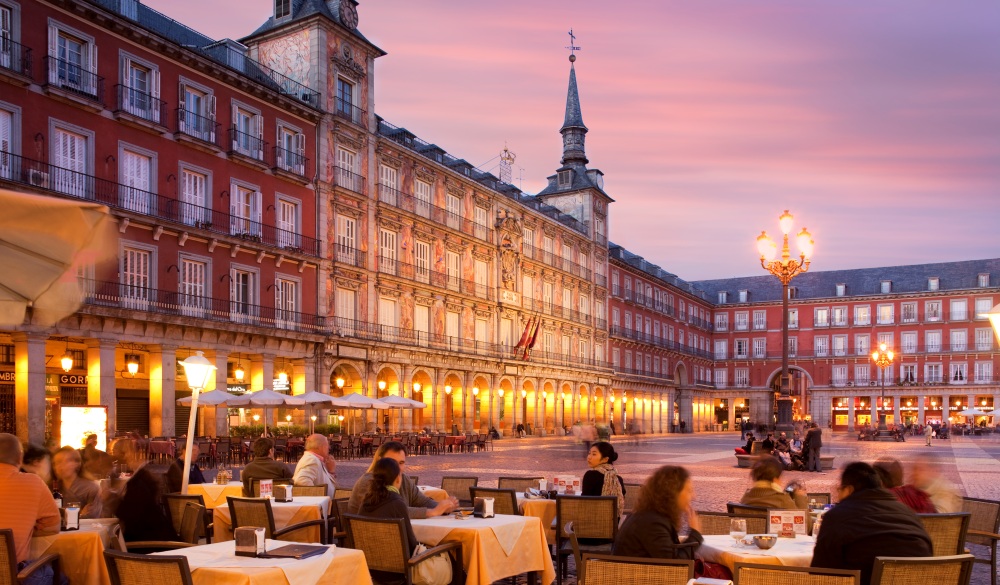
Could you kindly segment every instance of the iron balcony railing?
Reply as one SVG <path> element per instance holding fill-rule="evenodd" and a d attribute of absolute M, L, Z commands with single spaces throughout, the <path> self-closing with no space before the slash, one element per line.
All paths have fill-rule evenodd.
<path fill-rule="evenodd" d="M 429 266 L 421 266 L 402 262 L 394 258 L 379 254 L 377 258 L 378 264 L 377 268 L 378 272 L 395 276 L 441 288 L 493 301 L 496 296 L 495 290 L 487 284 L 481 284 L 439 271 Z"/>
<path fill-rule="evenodd" d="M 714 360 L 715 356 L 713 352 L 696 348 L 686 345 L 680 344 L 675 341 L 668 340 L 628 328 L 612 325 L 609 332 L 611 336 L 633 340 L 660 348 L 674 351 L 694 357 L 710 360 Z"/>
<path fill-rule="evenodd" d="M 200 320 L 253 326 L 301 332 L 322 334 L 326 333 L 326 321 L 322 316 L 244 302 L 210 297 L 191 293 L 157 289 L 139 285 L 97 280 L 81 279 L 80 283 L 87 305 L 195 318 Z"/>
<path fill-rule="evenodd" d="M 306 167 L 309 159 L 303 155 L 297 152 L 282 148 L 279 146 L 274 146 L 274 154 L 275 168 L 301 176 L 306 176 Z"/>
<path fill-rule="evenodd" d="M 593 318 L 592 315 L 566 308 L 561 305 L 541 299 L 524 296 L 522 299 L 522 309 L 529 311 L 534 311 L 568 320 L 583 325 L 590 326 Z"/>
<path fill-rule="evenodd" d="M 351 170 L 338 166 L 334 166 L 334 182 L 335 186 L 342 187 L 359 194 L 364 194 L 365 184 L 365 177 Z"/>
<path fill-rule="evenodd" d="M 265 162 L 265 154 L 267 151 L 267 142 L 258 136 L 246 133 L 239 130 L 235 127 L 231 127 L 229 130 L 230 146 L 230 154 L 237 154 L 257 160 Z"/>
<path fill-rule="evenodd" d="M 8 38 L 0 38 L 0 68 L 31 78 L 32 76 L 32 64 L 31 49 L 16 42 Z"/>
<path fill-rule="evenodd" d="M 537 260 L 551 267 L 555 267 L 587 280 L 591 280 L 591 270 L 571 260 L 543 249 L 539 249 L 528 243 L 522 243 L 522 252 L 526 257 Z M 597 283 L 601 286 L 606 286 L 606 277 L 599 275 L 605 280 L 605 284 Z"/>
<path fill-rule="evenodd" d="M 102 104 L 104 100 L 104 78 L 89 70 L 81 64 L 51 56 L 45 56 L 45 65 L 47 72 L 47 85 L 65 90 Z"/>
<path fill-rule="evenodd" d="M 322 109 L 319 101 L 320 93 L 252 59 L 245 54 L 225 44 L 217 44 L 213 46 L 204 47 L 199 50 L 215 60 L 242 74 L 258 83 L 275 91 L 317 109 Z"/>
<path fill-rule="evenodd" d="M 355 248 L 336 243 L 333 245 L 334 253 L 334 258 L 336 262 L 342 263 L 361 268 L 366 268 L 366 252 Z"/>
<path fill-rule="evenodd" d="M 205 117 L 180 107 L 177 111 L 178 125 L 178 132 L 210 144 L 218 148 L 220 147 L 218 140 L 220 124 L 216 122 L 214 118 Z"/>
<path fill-rule="evenodd" d="M 967 377 L 950 377 L 943 375 L 924 375 L 887 379 L 885 383 L 887 388 L 933 385 L 974 385 L 995 384 L 1000 382 L 1000 375 L 980 376 L 971 375 Z M 834 377 L 829 380 L 829 386 L 840 388 L 868 388 L 878 390 L 881 386 L 876 372 L 871 378 L 838 378 Z"/>
<path fill-rule="evenodd" d="M 116 113 L 125 113 L 158 125 L 164 125 L 166 121 L 166 102 L 155 97 L 150 94 L 130 88 L 118 83 L 115 87 L 116 97 Z"/>
<path fill-rule="evenodd" d="M 640 376 L 645 377 L 656 378 L 662 381 L 671 382 L 673 377 L 669 374 L 665 374 L 657 373 L 651 369 L 648 370 L 644 368 L 628 368 L 616 366 L 613 366 L 616 374 L 621 375 Z"/>
<path fill-rule="evenodd" d="M 297 253 L 320 256 L 319 243 L 317 239 L 260 222 L 164 196 L 142 189 L 7 153 L 0 155 L 0 180 L 34 187 L 69 196 L 98 202 L 115 209 L 136 213 L 182 224 L 219 234 L 234 236 Z"/>
<path fill-rule="evenodd" d="M 335 109 L 334 114 L 338 117 L 348 120 L 353 123 L 359 125 L 365 125 L 366 111 L 359 107 L 338 96 L 335 99 Z"/>
<path fill-rule="evenodd" d="M 607 276 L 604 274 L 597 273 L 594 277 L 595 284 L 600 287 L 607 287 Z"/>
<path fill-rule="evenodd" d="M 493 242 L 493 231 L 486 226 L 465 218 L 461 215 L 427 201 L 421 200 L 410 194 L 405 193 L 391 186 L 379 183 L 378 188 L 379 201 L 386 204 L 432 220 L 438 223 L 485 241 L 491 243 Z"/>

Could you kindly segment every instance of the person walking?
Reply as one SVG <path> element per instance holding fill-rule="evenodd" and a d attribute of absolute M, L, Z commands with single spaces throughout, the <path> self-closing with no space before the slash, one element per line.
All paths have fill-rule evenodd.
<path fill-rule="evenodd" d="M 933 428 L 929 422 L 926 422 L 924 427 L 925 443 L 926 446 L 933 446 L 931 441 L 933 433 Z"/>
<path fill-rule="evenodd" d="M 820 454 L 822 445 L 822 429 L 814 421 L 807 432 L 805 441 L 808 446 L 807 463 L 807 471 L 823 472 L 820 458 Z"/>

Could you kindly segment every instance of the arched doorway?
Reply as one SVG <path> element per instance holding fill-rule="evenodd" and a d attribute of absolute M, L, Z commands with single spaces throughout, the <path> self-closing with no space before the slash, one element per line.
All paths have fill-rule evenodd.
<path fill-rule="evenodd" d="M 811 402 L 811 390 L 814 384 L 809 373 L 802 369 L 794 366 L 789 366 L 790 394 L 793 400 L 792 415 L 793 421 L 808 421 L 812 419 Z M 773 412 L 774 420 L 777 420 L 777 399 L 780 395 L 781 387 L 781 372 L 780 368 L 771 372 L 767 385 L 773 392 Z"/>
<path fill-rule="evenodd" d="M 330 376 L 330 390 L 331 396 L 340 397 L 353 393 L 365 394 L 365 382 L 359 366 L 351 362 L 343 361 L 335 364 Z M 330 432 L 338 433 L 345 432 L 352 428 L 361 428 L 361 424 L 356 417 L 358 412 L 345 409 L 336 409 L 325 412 L 325 422 L 331 426 Z M 317 422 L 322 422 L 323 418 L 320 412 L 317 416 Z"/>
<path fill-rule="evenodd" d="M 489 428 L 489 421 L 491 414 L 489 410 L 490 386 L 489 380 L 484 375 L 477 375 L 474 379 L 473 383 L 472 394 L 469 412 L 472 428 L 480 432 L 486 432 Z"/>

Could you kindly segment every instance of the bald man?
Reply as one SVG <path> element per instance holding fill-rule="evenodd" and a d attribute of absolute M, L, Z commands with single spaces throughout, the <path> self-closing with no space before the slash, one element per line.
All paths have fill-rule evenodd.
<path fill-rule="evenodd" d="M 0 502 L 4 502 L 0 509 L 0 526 L 13 530 L 17 558 L 19 569 L 29 563 L 30 541 L 32 536 L 58 533 L 60 526 L 60 513 L 50 492 L 39 476 L 29 473 L 21 473 L 22 447 L 16 436 L 0 432 Z M 33 574 L 29 582 L 42 583 L 46 578 L 42 573 L 47 573 L 49 583 L 52 579 L 52 568 L 48 567 Z"/>
<path fill-rule="evenodd" d="M 296 466 L 293 476 L 293 483 L 297 486 L 327 486 L 327 495 L 333 496 L 336 488 L 334 480 L 335 476 L 336 461 L 330 454 L 329 440 L 321 434 L 313 434 L 306 438 L 305 445 L 305 451 Z"/>

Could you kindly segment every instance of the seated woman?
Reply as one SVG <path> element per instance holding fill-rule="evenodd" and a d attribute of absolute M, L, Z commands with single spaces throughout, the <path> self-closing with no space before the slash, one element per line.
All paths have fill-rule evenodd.
<path fill-rule="evenodd" d="M 587 462 L 591 469 L 583 475 L 581 487 L 581 495 L 588 496 L 616 496 L 618 500 L 618 514 L 620 519 L 624 510 L 624 497 L 625 491 L 623 479 L 619 476 L 613 464 L 618 459 L 618 455 L 611 444 L 607 442 L 597 442 L 590 447 L 587 456 Z"/>
<path fill-rule="evenodd" d="M 371 473 L 372 477 L 359 512 L 360 515 L 376 518 L 404 519 L 407 541 L 405 545 L 412 555 L 418 543 L 410 522 L 407 503 L 402 499 L 399 490 L 403 479 L 398 462 L 388 457 L 384 457 L 373 463 Z M 372 570 L 371 575 L 374 583 L 394 583 L 399 581 L 400 574 Z"/>
<path fill-rule="evenodd" d="M 119 497 L 110 493 L 107 501 L 115 507 L 115 514 L 121 525 L 125 541 L 178 541 L 179 537 L 163 502 L 164 480 L 161 474 L 155 474 L 136 450 L 130 439 L 118 439 L 112 452 L 120 453 L 125 465 L 132 471 L 132 475 L 125 484 Z"/>
<path fill-rule="evenodd" d="M 80 517 L 85 519 L 101 517 L 101 502 L 99 496 L 99 487 L 97 482 L 85 479 L 80 476 L 82 461 L 79 451 L 68 446 L 58 449 L 53 457 L 53 472 L 59 488 L 63 496 L 64 503 L 77 502 L 81 505 Z"/>
<path fill-rule="evenodd" d="M 693 559 L 697 549 L 703 541 L 700 520 L 691 506 L 693 498 L 693 488 L 689 473 L 681 466 L 663 466 L 654 472 L 641 487 L 635 508 L 622 525 L 614 542 L 612 555 L 629 557 Z M 677 547 L 681 544 L 678 534 L 682 519 L 686 515 L 690 532 L 685 542 L 698 544 L 691 547 Z"/>
<path fill-rule="evenodd" d="M 756 506 L 772 509 L 800 509 L 804 510 L 808 508 L 807 494 L 798 482 L 791 482 L 788 487 L 792 490 L 783 489 L 777 481 L 780 477 L 784 467 L 780 461 L 771 455 L 761 455 L 751 468 L 752 487 L 745 492 L 740 501 L 741 504 Z"/>
<path fill-rule="evenodd" d="M 747 437 L 747 441 L 745 446 L 741 448 L 736 448 L 736 454 L 751 454 L 752 448 L 755 438 L 752 432 L 747 432 L 746 437 Z"/>
<path fill-rule="evenodd" d="M 52 470 L 51 453 L 42 446 L 32 443 L 25 444 L 21 467 L 21 471 L 27 473 L 32 473 L 39 476 L 43 480 L 48 487 L 52 482 Z"/>

